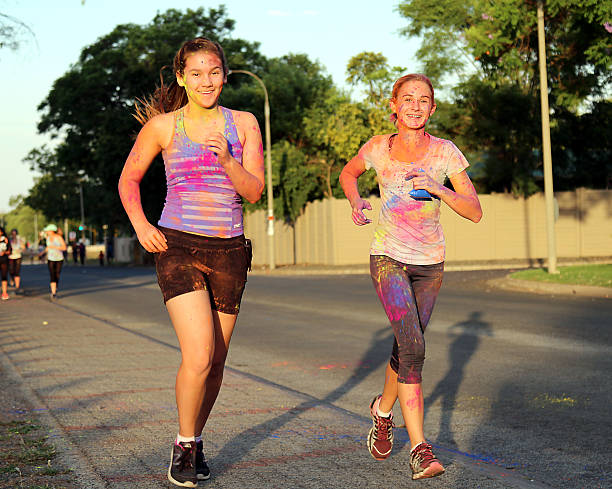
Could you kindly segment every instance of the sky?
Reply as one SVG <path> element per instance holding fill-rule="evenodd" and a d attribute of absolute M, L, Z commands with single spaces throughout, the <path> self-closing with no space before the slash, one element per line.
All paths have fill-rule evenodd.
<path fill-rule="evenodd" d="M 232 37 L 260 42 L 260 50 L 266 57 L 276 57 L 291 53 L 304 53 L 321 64 L 337 85 L 346 88 L 345 71 L 348 59 L 363 51 L 383 52 L 391 66 L 402 66 L 410 73 L 419 70 L 413 54 L 418 47 L 418 41 L 405 38 L 398 33 L 407 23 L 395 9 L 401 0 L 311 0 L 307 3 L 294 0 L 231 0 L 207 2 L 187 0 L 76 0 L 0 0 L 0 13 L 19 19 L 31 29 L 36 38 L 24 31 L 21 37 L 23 43 L 17 51 L 0 49 L 0 91 L 2 99 L 0 121 L 3 145 L 0 167 L 4 180 L 4 191 L 0 192 L 0 212 L 8 212 L 10 196 L 27 195 L 36 176 L 22 160 L 31 150 L 44 144 L 55 144 L 45 136 L 38 134 L 36 127 L 40 117 L 37 107 L 50 91 L 54 81 L 64 75 L 77 60 L 82 49 L 113 30 L 119 24 L 132 23 L 144 25 L 150 23 L 156 13 L 172 8 L 180 9 L 215 8 L 225 3 L 228 17 L 236 21 Z"/>

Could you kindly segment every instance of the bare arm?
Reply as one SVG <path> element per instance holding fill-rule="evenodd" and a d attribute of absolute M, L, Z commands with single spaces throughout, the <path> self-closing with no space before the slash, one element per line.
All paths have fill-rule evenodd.
<path fill-rule="evenodd" d="M 217 155 L 219 163 L 224 167 L 236 191 L 251 203 L 257 202 L 260 198 L 264 187 L 264 165 L 263 148 L 260 130 L 256 118 L 248 112 L 236 112 L 236 125 L 244 132 L 245 140 L 243 146 L 242 165 L 230 154 L 227 139 L 220 133 L 216 133 L 208 140 L 207 144 Z"/>
<path fill-rule="evenodd" d="M 123 168 L 119 181 L 118 187 L 121 201 L 142 246 L 149 252 L 160 252 L 167 249 L 165 236 L 155 227 L 149 223 L 142 208 L 140 189 L 140 183 L 156 155 L 161 151 L 162 147 L 160 142 L 163 137 L 164 126 L 162 117 L 158 116 L 152 119 L 141 129 Z"/>
<path fill-rule="evenodd" d="M 352 208 L 352 219 L 356 225 L 364 225 L 370 223 L 371 219 L 367 218 L 363 212 L 363 209 L 372 210 L 370 203 L 366 200 L 361 198 L 359 192 L 357 183 L 358 177 L 366 171 L 365 162 L 358 154 L 346 164 L 341 173 L 339 179 L 341 186 Z"/>
<path fill-rule="evenodd" d="M 478 196 L 470 179 L 465 170 L 451 177 L 450 180 L 455 190 L 454 192 L 448 188 L 434 180 L 426 173 L 413 170 L 407 173 L 406 178 L 413 178 L 414 189 L 424 189 L 432 194 L 437 196 L 459 215 L 474 222 L 479 222 L 482 216 L 482 211 Z"/>

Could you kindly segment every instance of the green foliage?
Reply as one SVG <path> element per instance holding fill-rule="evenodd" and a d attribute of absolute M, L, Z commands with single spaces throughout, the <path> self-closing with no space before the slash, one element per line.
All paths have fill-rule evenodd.
<path fill-rule="evenodd" d="M 314 165 L 317 169 L 317 177 L 322 184 L 325 197 L 339 195 L 338 177 L 343 165 L 353 157 L 359 149 L 372 135 L 368 125 L 367 108 L 362 105 L 353 102 L 345 95 L 336 91 L 332 90 L 320 104 L 310 109 L 306 114 L 303 121 L 304 131 L 313 150 L 310 155 L 309 165 Z"/>
<path fill-rule="evenodd" d="M 565 284 L 570 284 L 594 286 L 607 287 L 612 287 L 612 264 L 606 264 L 602 265 L 583 265 L 559 267 L 559 274 L 550 274 L 546 271 L 542 269 L 531 269 L 515 272 L 510 277 L 523 280 L 528 280 L 550 282 Z"/>
<path fill-rule="evenodd" d="M 43 148 L 32 151 L 27 160 L 33 168 L 44 174 L 27 200 L 29 204 L 44 211 L 48 218 L 68 217 L 78 219 L 80 215 L 78 199 L 74 197 L 78 189 L 78 181 L 83 181 L 86 206 L 86 221 L 95 225 L 109 224 L 110 228 L 128 228 L 127 217 L 116 209 L 121 209 L 117 188 L 119 174 L 139 129 L 139 124 L 132 116 L 135 99 L 153 92 L 161 66 L 171 65 L 175 53 L 185 40 L 202 35 L 220 41 L 227 51 L 229 63 L 260 65 L 263 59 L 258 53 L 256 44 L 229 38 L 235 22 L 227 18 L 224 7 L 206 11 L 202 8 L 183 12 L 173 9 L 157 15 L 150 24 L 143 26 L 131 24 L 119 25 L 109 34 L 83 49 L 78 60 L 65 75 L 56 80 L 51 91 L 39 107 L 42 115 L 38 130 L 63 139 L 53 151 Z M 141 183 L 141 194 L 145 213 L 153 218 L 160 214 L 165 194 L 165 176 L 161 158 L 157 158 Z M 163 73 L 169 79 L 173 76 L 171 68 Z"/>
<path fill-rule="evenodd" d="M 434 5 L 424 0 L 404 0 L 399 7 L 400 14 L 408 20 L 408 26 L 402 31 L 409 36 L 421 36 L 422 42 L 417 54 L 423 63 L 423 71 L 438 85 L 450 76 L 459 77 L 453 92 L 455 105 L 446 107 L 434 115 L 434 125 L 467 152 L 474 165 L 472 173 L 479 191 L 510 191 L 516 194 L 528 195 L 542 188 L 537 19 L 536 2 L 524 0 L 493 2 L 489 0 L 442 0 Z M 560 182 L 560 189 L 574 188 L 581 182 L 599 187 L 607 185 L 612 175 L 605 141 L 609 139 L 609 110 L 604 100 L 612 88 L 610 15 L 612 0 L 549 0 L 545 5 L 546 46 L 549 95 L 552 116 L 551 131 L 555 185 Z M 587 101 L 593 102 L 591 115 L 578 116 L 578 108 L 584 109 Z M 601 137 L 592 139 L 588 128 Z"/>
<path fill-rule="evenodd" d="M 21 196 L 11 198 L 9 204 L 12 210 L 2 216 L 5 224 L 5 229 L 8 234 L 13 227 L 18 230 L 20 236 L 24 238 L 30 243 L 36 243 L 38 240 L 35 229 L 36 225 L 39 232 L 48 222 L 41 214 L 30 207 L 26 204 Z"/>
<path fill-rule="evenodd" d="M 422 44 L 416 55 L 423 61 L 424 72 L 438 84 L 445 75 L 476 73 L 480 79 L 494 87 L 504 84 L 519 86 L 524 93 L 535 93 L 539 87 L 536 1 L 528 0 L 506 0 L 500 3 L 487 0 L 441 0 L 434 5 L 426 0 L 405 0 L 399 4 L 399 12 L 410 22 L 403 32 L 409 36 L 422 36 Z M 612 0 L 549 0 L 545 5 L 546 47 L 549 82 L 553 104 L 575 109 L 581 101 L 590 96 L 598 97 L 607 93 L 612 81 L 611 66 L 610 34 L 604 25 L 611 20 Z"/>
<path fill-rule="evenodd" d="M 273 171 L 275 215 L 281 216 L 287 224 L 294 225 L 307 203 L 323 197 L 321 187 L 317 181 L 316 168 L 312 165 L 307 164 L 308 156 L 304 150 L 293 145 L 284 139 L 273 146 Z"/>
<path fill-rule="evenodd" d="M 352 57 L 347 64 L 347 76 L 346 81 L 353 86 L 365 86 L 366 100 L 365 102 L 380 108 L 387 107 L 394 81 L 404 73 L 405 69 L 401 67 L 389 67 L 387 58 L 382 53 L 362 52 Z"/>

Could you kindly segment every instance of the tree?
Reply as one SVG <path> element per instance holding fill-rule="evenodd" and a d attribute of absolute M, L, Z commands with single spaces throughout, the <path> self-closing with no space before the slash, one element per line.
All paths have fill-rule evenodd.
<path fill-rule="evenodd" d="M 365 92 L 366 98 L 363 102 L 376 107 L 388 109 L 388 103 L 395 80 L 405 73 L 405 68 L 399 67 L 389 67 L 388 60 L 382 53 L 365 52 L 361 52 L 350 59 L 347 65 L 347 83 L 355 87 L 361 86 L 365 87 Z"/>
<path fill-rule="evenodd" d="M 538 190 L 542 183 L 539 102 L 539 84 L 536 4 L 531 0 L 510 0 L 503 2 L 492 2 L 481 0 L 442 0 L 434 5 L 424 0 L 405 0 L 399 6 L 400 13 L 410 22 L 403 32 L 410 36 L 421 36 L 422 42 L 417 55 L 423 62 L 423 71 L 437 84 L 451 75 L 458 76 L 454 89 L 454 106 L 446 106 L 453 118 L 437 114 L 438 126 L 457 137 L 480 165 L 475 179 L 480 191 L 511 191 L 517 194 L 528 195 Z M 609 15 L 612 8 L 612 0 L 551 0 L 546 3 L 546 28 L 548 81 L 553 119 L 552 136 L 553 146 L 565 143 L 555 115 L 578 113 L 609 94 L 612 82 Z M 600 140 L 589 150 L 600 151 L 604 140 Z"/>
<path fill-rule="evenodd" d="M 366 106 L 351 101 L 347 95 L 332 89 L 322 103 L 312 108 L 306 113 L 303 123 L 305 133 L 309 141 L 310 151 L 308 164 L 313 165 L 318 169 L 317 176 L 322 186 L 324 197 L 341 196 L 342 192 L 338 184 L 338 176 L 344 164 L 357 154 L 359 149 L 373 134 L 369 124 L 369 111 Z M 366 192 L 370 193 L 372 185 L 372 179 L 363 178 L 360 184 L 367 187 Z"/>
<path fill-rule="evenodd" d="M 17 50 L 23 42 L 23 35 L 26 33 L 32 36 L 35 41 L 36 39 L 35 35 L 28 25 L 16 18 L 0 12 L 0 49 L 8 48 L 7 49 Z"/>
<path fill-rule="evenodd" d="M 153 92 L 160 68 L 171 64 L 175 53 L 186 39 L 202 35 L 218 41 L 224 46 L 230 66 L 250 65 L 258 67 L 264 59 L 258 52 L 258 45 L 230 37 L 235 22 L 227 18 L 224 7 L 206 11 L 202 8 L 183 12 L 173 9 L 160 13 L 147 25 L 122 24 L 82 51 L 78 61 L 68 72 L 54 82 L 52 89 L 39 108 L 42 114 L 38 129 L 61 140 L 54 150 L 43 149 L 35 151 L 27 159 L 32 166 L 43 174 L 29 201 L 54 217 L 60 211 L 69 214 L 61 217 L 80 217 L 72 205 L 62 208 L 59 202 L 51 207 L 48 201 L 39 199 L 45 190 L 68 195 L 75 192 L 75 182 L 83 181 L 87 204 L 87 220 L 99 226 L 103 224 L 129 229 L 126 215 L 117 211 L 121 206 L 116 188 L 121 169 L 139 129 L 139 123 L 132 117 L 135 99 Z M 165 195 L 165 176 L 160 157 L 152 165 L 141 185 L 143 207 L 147 215 L 151 217 L 160 215 Z M 163 72 L 168 82 L 174 77 L 171 69 Z"/>
<path fill-rule="evenodd" d="M 402 31 L 409 36 L 422 36 L 422 44 L 416 55 L 423 60 L 424 72 L 438 83 L 444 75 L 474 73 L 482 80 L 494 86 L 502 84 L 516 85 L 525 93 L 535 93 L 538 89 L 537 18 L 535 0 L 509 0 L 502 2 L 491 2 L 487 0 L 441 0 L 434 5 L 425 0 L 403 0 L 399 6 L 400 13 L 410 24 Z M 575 108 L 587 97 L 598 97 L 608 93 L 612 80 L 610 42 L 610 13 L 612 9 L 612 0 L 548 0 L 546 4 L 545 15 L 549 85 L 554 105 Z"/>
<path fill-rule="evenodd" d="M 13 228 L 18 229 L 19 234 L 23 237 L 30 243 L 37 243 L 38 239 L 36 235 L 35 223 L 37 223 L 38 231 L 42 230 L 47 223 L 43 216 L 42 216 L 26 204 L 22 196 L 15 196 L 10 199 L 9 204 L 12 210 L 3 216 L 7 233 Z"/>

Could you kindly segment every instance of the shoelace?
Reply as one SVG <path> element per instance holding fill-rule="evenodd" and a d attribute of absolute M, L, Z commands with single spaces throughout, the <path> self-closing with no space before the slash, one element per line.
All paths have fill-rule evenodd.
<path fill-rule="evenodd" d="M 413 458 L 417 463 L 419 465 L 425 462 L 430 462 L 437 459 L 433 454 L 432 450 L 432 446 L 428 444 L 421 444 L 414 452 L 412 455 Z"/>
<path fill-rule="evenodd" d="M 379 434 L 385 438 L 389 438 L 389 431 L 393 428 L 393 423 L 392 418 L 385 418 L 377 415 L 377 420 L 376 424 L 375 433 L 376 438 L 379 439 Z"/>
<path fill-rule="evenodd" d="M 182 452 L 179 458 L 180 468 L 182 470 L 186 468 L 194 468 L 191 460 L 191 451 L 195 448 L 191 447 L 185 447 L 180 444 L 178 444 Z"/>

